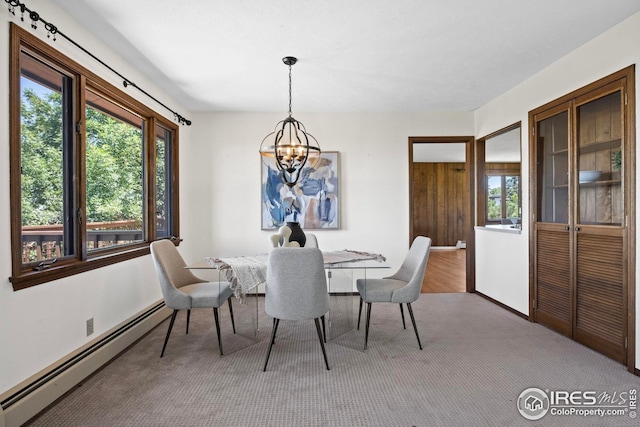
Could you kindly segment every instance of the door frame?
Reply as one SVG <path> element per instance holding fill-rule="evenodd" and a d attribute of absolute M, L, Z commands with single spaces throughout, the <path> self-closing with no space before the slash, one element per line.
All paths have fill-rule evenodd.
<path fill-rule="evenodd" d="M 466 292 L 471 293 L 475 292 L 475 236 L 474 232 L 475 218 L 475 136 L 442 136 L 438 137 L 432 136 L 423 136 L 421 137 L 409 137 L 408 141 L 409 175 L 409 240 L 411 241 L 414 235 L 413 213 L 414 203 L 414 195 L 413 188 L 414 184 L 413 175 L 414 171 L 413 160 L 413 150 L 414 144 L 435 143 L 465 143 L 465 168 L 467 172 L 466 182 L 467 186 L 465 196 L 468 214 L 466 220 L 465 234 L 466 244 Z"/>

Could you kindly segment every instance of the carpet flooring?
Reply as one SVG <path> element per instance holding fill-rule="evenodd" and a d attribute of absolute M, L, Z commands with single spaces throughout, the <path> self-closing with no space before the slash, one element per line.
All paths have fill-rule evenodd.
<path fill-rule="evenodd" d="M 534 386 L 544 390 L 593 391 L 621 397 L 640 388 L 640 378 L 629 373 L 624 366 L 538 324 L 531 323 L 474 294 L 453 293 L 449 294 L 423 294 L 413 306 L 424 349 L 420 352 L 407 314 L 407 330 L 403 329 L 398 306 L 394 304 L 374 304 L 368 351 L 362 351 L 363 331 L 351 330 L 328 342 L 327 350 L 331 371 L 325 369 L 313 321 L 299 322 L 281 321 L 267 372 L 261 372 L 268 345 L 271 322 L 260 309 L 261 339 L 256 343 L 246 337 L 232 334 L 226 305 L 221 314 L 225 355 L 219 356 L 211 310 L 201 309 L 192 311 L 189 335 L 184 334 L 186 314 L 179 314 L 164 357 L 158 358 L 169 321 L 164 322 L 128 350 L 29 422 L 29 426 L 473 426 L 639 425 L 627 412 L 621 416 L 561 416 L 548 413 L 538 421 L 528 421 L 517 410 L 518 397 L 522 391 Z M 237 319 L 252 307 L 235 305 L 234 312 Z"/>

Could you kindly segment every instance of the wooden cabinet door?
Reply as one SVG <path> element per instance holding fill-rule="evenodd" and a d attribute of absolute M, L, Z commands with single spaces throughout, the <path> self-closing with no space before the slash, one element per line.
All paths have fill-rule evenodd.
<path fill-rule="evenodd" d="M 628 81 L 633 78 L 633 67 L 622 71 L 531 112 L 532 133 L 531 166 L 533 175 L 531 205 L 533 222 L 531 310 L 533 320 L 574 339 L 624 364 L 628 362 L 627 339 L 632 323 L 629 318 L 629 264 L 633 262 L 628 226 L 632 212 L 627 206 L 633 177 L 630 141 L 633 116 L 627 104 Z"/>
<path fill-rule="evenodd" d="M 534 232 L 534 279 L 533 316 L 534 320 L 569 337 L 573 335 L 573 284 L 572 233 L 570 193 L 569 177 L 570 159 L 569 150 L 570 104 L 566 103 L 536 116 L 535 120 L 536 160 L 535 179 L 536 197 Z"/>
<path fill-rule="evenodd" d="M 575 99 L 576 134 L 575 147 L 575 174 L 573 184 L 577 187 L 575 205 L 575 301 L 574 339 L 614 359 L 624 363 L 626 359 L 625 343 L 626 327 L 625 256 L 625 204 L 623 188 L 624 172 L 622 161 L 625 154 L 623 142 L 624 116 L 624 80 L 611 83 Z"/>

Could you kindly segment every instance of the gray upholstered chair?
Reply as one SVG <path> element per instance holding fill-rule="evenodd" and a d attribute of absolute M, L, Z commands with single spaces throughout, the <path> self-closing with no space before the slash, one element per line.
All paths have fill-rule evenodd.
<path fill-rule="evenodd" d="M 306 238 L 305 247 L 319 248 L 318 242 L 316 237 L 315 234 L 309 233 L 305 233 Z"/>
<path fill-rule="evenodd" d="M 371 304 L 375 302 L 390 302 L 399 304 L 404 330 L 406 327 L 403 308 L 402 304 L 406 304 L 410 315 L 420 350 L 423 350 L 420 340 L 412 308 L 411 303 L 417 300 L 420 294 L 431 246 L 431 239 L 423 236 L 418 236 L 414 240 L 400 268 L 394 275 L 380 279 L 357 279 L 357 288 L 361 297 L 359 309 L 357 329 L 359 329 L 363 303 L 367 303 L 365 339 L 364 349 L 367 349 L 371 311 Z"/>
<path fill-rule="evenodd" d="M 207 282 L 197 277 L 190 270 L 185 269 L 186 265 L 174 244 L 168 240 L 160 240 L 152 243 L 150 247 L 153 260 L 158 276 L 163 296 L 166 306 L 174 310 L 170 322 L 160 357 L 163 357 L 176 316 L 179 310 L 187 310 L 186 334 L 188 334 L 190 314 L 191 308 L 213 308 L 217 336 L 220 354 L 223 355 L 223 351 L 218 314 L 218 308 L 227 300 L 234 334 L 235 328 L 231 299 L 233 292 L 228 282 Z"/>
<path fill-rule="evenodd" d="M 267 266 L 265 297 L 265 312 L 274 319 L 271 340 L 262 371 L 266 371 L 267 366 L 275 339 L 280 320 L 299 320 L 314 319 L 327 370 L 330 369 L 326 353 L 323 336 L 320 327 L 321 317 L 324 325 L 324 316 L 329 310 L 329 298 L 322 254 L 318 248 L 275 248 L 270 251 Z"/>

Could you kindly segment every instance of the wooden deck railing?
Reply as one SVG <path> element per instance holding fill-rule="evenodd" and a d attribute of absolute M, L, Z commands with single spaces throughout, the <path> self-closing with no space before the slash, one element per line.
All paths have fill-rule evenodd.
<path fill-rule="evenodd" d="M 61 224 L 41 226 L 22 226 L 22 255 L 24 263 L 39 261 L 60 257 L 64 253 L 63 242 L 63 228 Z M 114 221 L 112 222 L 96 222 L 87 224 L 87 250 L 95 249 L 136 242 L 143 240 L 143 232 L 139 227 L 139 223 L 135 221 Z"/>

